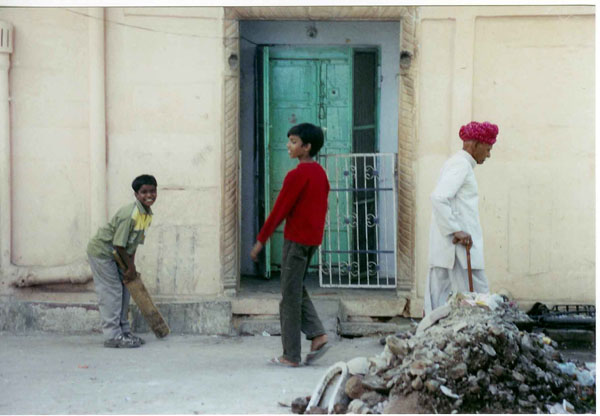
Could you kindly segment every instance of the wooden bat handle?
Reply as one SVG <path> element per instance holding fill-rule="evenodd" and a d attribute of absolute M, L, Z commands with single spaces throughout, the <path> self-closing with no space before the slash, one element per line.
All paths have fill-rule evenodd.
<path fill-rule="evenodd" d="M 468 273 L 469 291 L 471 292 L 475 291 L 473 289 L 472 270 L 471 265 L 470 248 L 470 245 L 466 245 L 466 253 L 467 259 Z"/>

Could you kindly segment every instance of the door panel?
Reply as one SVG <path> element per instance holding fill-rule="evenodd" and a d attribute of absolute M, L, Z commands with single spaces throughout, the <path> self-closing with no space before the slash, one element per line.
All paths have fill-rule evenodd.
<path fill-rule="evenodd" d="M 350 103 L 350 66 L 350 62 L 347 60 L 330 60 L 323 62 L 325 66 L 325 78 L 327 87 L 324 94 L 326 105 L 335 105 L 347 107 Z"/>
<path fill-rule="evenodd" d="M 263 104 L 268 121 L 268 146 L 265 139 L 265 184 L 266 188 L 265 215 L 270 212 L 281 189 L 283 180 L 288 171 L 296 167 L 297 161 L 289 158 L 287 151 L 287 131 L 293 126 L 305 121 L 323 127 L 325 135 L 325 144 L 320 153 L 350 153 L 352 144 L 352 71 L 352 56 L 350 48 L 282 48 L 270 47 L 268 65 L 265 61 L 265 83 L 269 92 Z M 278 267 L 281 263 L 284 222 L 274 233 L 266 246 L 267 256 L 266 275 L 270 276 L 272 266 Z M 339 242 L 346 251 L 352 246 L 346 241 Z M 311 265 L 318 265 L 318 259 L 315 255 Z M 350 236 L 344 236 L 343 240 L 347 240 Z M 338 241 L 332 243 L 337 247 Z"/>
<path fill-rule="evenodd" d="M 316 61 L 312 60 L 277 60 L 271 59 L 270 64 L 271 86 L 271 99 L 279 105 L 295 106 L 304 103 L 315 103 L 318 91 L 315 86 L 317 80 Z"/>
<path fill-rule="evenodd" d="M 322 122 L 324 128 L 327 133 L 326 144 L 320 154 L 347 154 L 352 152 L 351 131 L 352 127 L 350 89 L 351 91 L 351 59 L 346 60 L 329 60 L 322 62 L 321 71 L 323 105 L 325 106 L 325 118 Z M 352 187 L 351 179 L 351 166 L 342 163 L 328 168 L 331 191 L 328 202 L 330 207 L 336 207 L 335 211 L 330 210 L 322 247 L 328 251 L 332 250 L 341 252 L 332 254 L 331 259 L 340 264 L 351 264 L 351 253 L 347 252 L 352 248 L 352 207 L 353 194 L 338 191 Z M 334 233 L 328 232 L 332 227 L 341 231 Z"/>
<path fill-rule="evenodd" d="M 269 104 L 270 112 L 270 146 L 268 150 L 270 157 L 270 164 L 267 174 L 270 178 L 270 207 L 272 208 L 282 187 L 283 181 L 287 172 L 296 167 L 297 161 L 289 157 L 286 145 L 288 140 L 287 133 L 291 127 L 303 121 L 317 123 L 318 99 L 318 72 L 317 61 L 311 60 L 275 60 L 271 59 L 269 66 L 271 76 Z M 280 265 L 282 256 L 284 221 L 271 236 L 269 249 L 271 261 L 267 267 L 268 271 L 273 264 Z"/>

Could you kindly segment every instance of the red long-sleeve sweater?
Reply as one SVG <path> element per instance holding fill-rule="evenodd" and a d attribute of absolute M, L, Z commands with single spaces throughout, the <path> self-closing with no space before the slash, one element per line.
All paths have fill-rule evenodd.
<path fill-rule="evenodd" d="M 296 168 L 288 172 L 284 180 L 282 188 L 277 198 L 272 210 L 258 235 L 257 240 L 264 244 L 283 220 L 285 219 L 284 238 L 304 245 L 315 246 L 321 244 L 323 235 L 327 206 L 327 200 L 330 186 L 324 169 L 316 162 L 299 163 Z"/>

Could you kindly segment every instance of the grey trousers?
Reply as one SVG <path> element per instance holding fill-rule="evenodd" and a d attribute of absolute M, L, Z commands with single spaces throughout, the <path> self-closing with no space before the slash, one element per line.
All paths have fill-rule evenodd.
<path fill-rule="evenodd" d="M 305 334 L 307 339 L 311 340 L 326 333 L 312 302 L 304 285 L 304 280 L 312 255 L 316 252 L 317 246 L 306 246 L 288 240 L 284 240 L 281 271 L 281 285 L 282 299 L 279 306 L 283 355 L 286 360 L 297 363 L 301 362 L 301 332 Z"/>
<path fill-rule="evenodd" d="M 92 272 L 95 288 L 99 301 L 99 309 L 102 322 L 102 327 L 104 335 L 109 338 L 114 338 L 123 333 L 130 332 L 130 324 L 128 320 L 128 311 L 130 298 L 130 294 L 128 290 L 122 282 L 122 274 L 114 260 L 95 257 L 88 254 L 88 258 Z"/>
<path fill-rule="evenodd" d="M 426 288 L 424 298 L 424 311 L 426 315 L 441 305 L 445 304 L 450 293 L 469 292 L 468 279 L 468 270 L 461 267 L 457 257 L 453 269 L 449 269 L 438 267 L 430 267 L 427 279 Z M 472 269 L 473 287 L 474 292 L 481 293 L 488 293 L 489 289 L 488 282 L 483 269 Z"/>

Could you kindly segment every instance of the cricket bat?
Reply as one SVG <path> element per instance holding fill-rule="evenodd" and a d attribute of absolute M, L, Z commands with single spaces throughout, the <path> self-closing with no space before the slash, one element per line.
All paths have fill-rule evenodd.
<path fill-rule="evenodd" d="M 124 283 L 134 301 L 140 310 L 144 318 L 157 338 L 162 338 L 166 336 L 170 333 L 170 329 L 163 317 L 153 302 L 151 297 L 142 281 L 140 273 L 137 273 L 136 277 L 131 281 Z M 117 251 L 113 249 L 113 255 L 120 269 L 124 272 L 127 270 L 127 266 Z"/>

